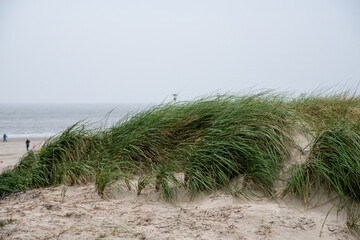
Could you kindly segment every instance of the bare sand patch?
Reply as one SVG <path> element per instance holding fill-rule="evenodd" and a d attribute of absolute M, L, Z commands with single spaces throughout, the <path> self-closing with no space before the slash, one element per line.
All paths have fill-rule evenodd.
<path fill-rule="evenodd" d="M 217 192 L 209 195 L 203 194 L 192 201 L 181 200 L 173 203 L 164 202 L 155 191 L 137 196 L 135 191 L 125 191 L 113 199 L 102 199 L 97 193 L 91 183 L 87 185 L 67 187 L 63 186 L 52 188 L 36 189 L 20 193 L 11 194 L 0 201 L 0 212 L 1 220 L 11 219 L 15 220 L 0 229 L 0 239 L 163 239 L 286 239 L 355 239 L 347 230 L 344 224 L 345 220 L 342 215 L 337 216 L 335 212 L 330 214 L 323 228 L 321 238 L 319 236 L 327 211 L 306 210 L 301 206 L 290 206 L 273 202 L 267 199 L 252 201 L 236 198 L 227 193 Z"/>

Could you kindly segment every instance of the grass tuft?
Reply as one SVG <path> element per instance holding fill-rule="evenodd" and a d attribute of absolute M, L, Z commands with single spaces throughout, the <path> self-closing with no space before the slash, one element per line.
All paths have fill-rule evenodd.
<path fill-rule="evenodd" d="M 127 189 L 131 188 L 130 180 L 136 175 L 141 176 L 137 185 L 138 195 L 147 186 L 154 186 L 167 201 L 177 196 L 178 189 L 184 187 L 190 196 L 202 191 L 211 191 L 228 186 L 233 179 L 240 176 L 246 176 L 246 182 L 257 185 L 267 193 L 271 195 L 274 181 L 278 179 L 283 159 L 289 155 L 287 144 L 291 139 L 294 113 L 287 107 L 283 97 L 268 93 L 254 94 L 256 95 L 210 97 L 190 102 L 163 104 L 139 113 L 132 117 L 123 119 L 108 129 L 87 130 L 79 123 L 46 141 L 41 151 L 32 152 L 26 155 L 15 168 L 0 175 L 0 194 L 35 188 L 63 184 L 67 185 L 78 184 L 94 181 L 98 193 L 104 197 L 105 188 L 121 180 Z M 175 177 L 179 172 L 184 174 L 184 181 Z"/>

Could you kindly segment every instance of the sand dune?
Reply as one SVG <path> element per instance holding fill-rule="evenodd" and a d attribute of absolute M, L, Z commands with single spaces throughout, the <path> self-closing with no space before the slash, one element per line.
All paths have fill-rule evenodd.
<path fill-rule="evenodd" d="M 324 220 L 332 204 L 325 205 L 320 208 L 305 209 L 302 203 L 294 200 L 283 200 L 279 202 L 275 202 L 265 197 L 248 200 L 234 197 L 227 192 L 218 191 L 212 194 L 201 194 L 191 201 L 180 193 L 178 200 L 172 203 L 164 202 L 153 188 L 146 189 L 140 196 L 136 196 L 135 190 L 121 191 L 112 188 L 109 200 L 99 197 L 92 183 L 80 186 L 60 186 L 52 188 L 36 189 L 8 195 L 0 201 L 0 220 L 4 226 L 0 228 L 0 239 L 154 239 L 280 239 L 355 239 L 346 228 L 345 224 L 346 218 L 343 212 L 331 211 L 324 225 Z M 25 139 L 1 143 L 1 169 L 14 165 L 25 152 Z M 306 138 L 299 136 L 299 145 L 307 144 Z M 40 143 L 43 139 L 38 139 L 32 142 Z M 295 156 L 294 161 L 300 161 Z M 289 167 L 291 161 L 285 166 Z M 293 155 L 298 156 L 295 151 Z"/>

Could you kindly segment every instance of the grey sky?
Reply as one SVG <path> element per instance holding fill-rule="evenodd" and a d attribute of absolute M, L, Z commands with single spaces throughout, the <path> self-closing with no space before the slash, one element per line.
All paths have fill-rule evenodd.
<path fill-rule="evenodd" d="M 244 91 L 251 88 L 258 89 L 268 88 L 299 93 L 321 87 L 356 87 L 360 80 L 360 0 L 354 0 L 265 0 L 261 1 L 253 0 L 244 1 L 238 0 L 198 0 L 165 1 L 151 0 L 128 1 L 112 0 L 35 0 L 29 1 L 0 0 L 0 103 L 30 102 L 41 103 L 99 103 L 160 102 L 178 92 L 180 100 L 188 100 L 205 94 Z"/>

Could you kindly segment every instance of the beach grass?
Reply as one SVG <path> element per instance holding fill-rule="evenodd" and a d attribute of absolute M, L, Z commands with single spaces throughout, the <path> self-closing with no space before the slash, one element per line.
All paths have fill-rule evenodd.
<path fill-rule="evenodd" d="M 283 194 L 291 193 L 300 197 L 308 207 L 311 203 L 315 206 L 324 196 L 333 196 L 334 203 L 339 209 L 346 208 L 348 217 L 347 226 L 360 238 L 359 223 L 359 212 L 357 207 L 360 201 L 360 133 L 359 125 L 349 126 L 339 125 L 341 126 L 334 126 L 317 134 L 308 159 L 305 163 L 296 165 L 293 169 L 291 176 L 287 181 L 287 187 Z M 315 196 L 319 200 L 310 202 Z"/>
<path fill-rule="evenodd" d="M 289 107 L 296 112 L 301 119 L 306 123 L 308 129 L 314 132 L 319 132 L 335 125 L 353 125 L 358 123 L 360 119 L 360 98 L 356 94 L 356 93 L 348 90 L 340 93 L 335 93 L 323 91 L 308 94 L 304 94 L 299 97 L 289 101 Z"/>
<path fill-rule="evenodd" d="M 102 195 L 106 186 L 121 179 L 126 181 L 134 175 L 141 175 L 137 188 L 139 194 L 146 185 L 153 185 L 165 199 L 173 198 L 179 188 L 185 188 L 190 196 L 200 191 L 211 191 L 228 186 L 233 178 L 242 175 L 246 175 L 248 181 L 257 184 L 269 193 L 276 178 L 277 179 L 283 157 L 289 153 L 285 145 L 291 140 L 291 115 L 285 106 L 282 98 L 272 95 L 260 94 L 250 96 L 238 97 L 224 96 L 220 98 L 207 98 L 191 102 L 161 105 L 139 114 L 126 121 L 115 125 L 106 132 L 107 143 L 103 145 L 107 157 L 111 158 L 105 168 L 99 170 L 95 185 Z M 176 177 L 176 173 L 185 173 L 183 182 Z"/>
<path fill-rule="evenodd" d="M 327 190 L 334 190 L 341 199 L 347 197 L 359 202 L 360 200 L 360 180 L 359 176 L 360 172 L 360 132 L 358 126 L 354 129 L 345 128 L 341 126 L 329 129 L 318 134 L 316 138 L 308 160 L 303 166 L 297 166 L 294 172 L 293 181 L 291 184 L 291 188 L 299 194 L 306 203 L 310 187 L 314 186 L 320 188 Z"/>
<path fill-rule="evenodd" d="M 348 228 L 352 230 L 354 234 L 360 237 L 359 224 L 359 214 L 357 207 L 360 201 L 360 180 L 359 182 L 360 171 L 360 98 L 348 91 L 340 94 L 310 95 L 293 100 L 290 104 L 291 108 L 295 110 L 303 120 L 308 132 L 312 134 L 313 138 L 310 154 L 306 162 L 302 164 L 296 164 L 292 169 L 291 175 L 287 180 L 287 186 L 282 195 L 283 196 L 290 192 L 299 197 L 304 201 L 305 205 L 317 204 L 321 198 L 325 195 L 332 198 L 339 209 L 346 207 L 348 219 L 347 224 Z M 315 197 L 319 200 L 312 201 Z"/>
<path fill-rule="evenodd" d="M 244 176 L 244 186 L 254 184 L 271 196 L 274 181 L 278 179 L 283 160 L 289 155 L 288 143 L 292 141 L 293 114 L 286 106 L 283 96 L 267 93 L 242 96 L 222 96 L 204 98 L 190 102 L 163 104 L 144 111 L 130 118 L 123 119 L 109 129 L 84 130 L 81 124 L 77 124 L 46 141 L 41 150 L 32 152 L 25 156 L 15 168 L 0 175 L 1 194 L 33 188 L 52 186 L 59 184 L 76 184 L 94 181 L 99 194 L 103 196 L 106 187 L 116 182 L 123 181 L 126 188 L 131 188 L 131 179 L 135 176 L 140 176 L 137 186 L 138 194 L 147 186 L 154 186 L 166 200 L 174 198 L 179 188 L 184 188 L 190 197 L 201 191 L 212 191 L 229 186 L 234 178 Z M 183 172 L 184 178 L 180 179 L 175 176 Z M 13 178 L 17 179 L 17 184 L 13 184 Z"/>

